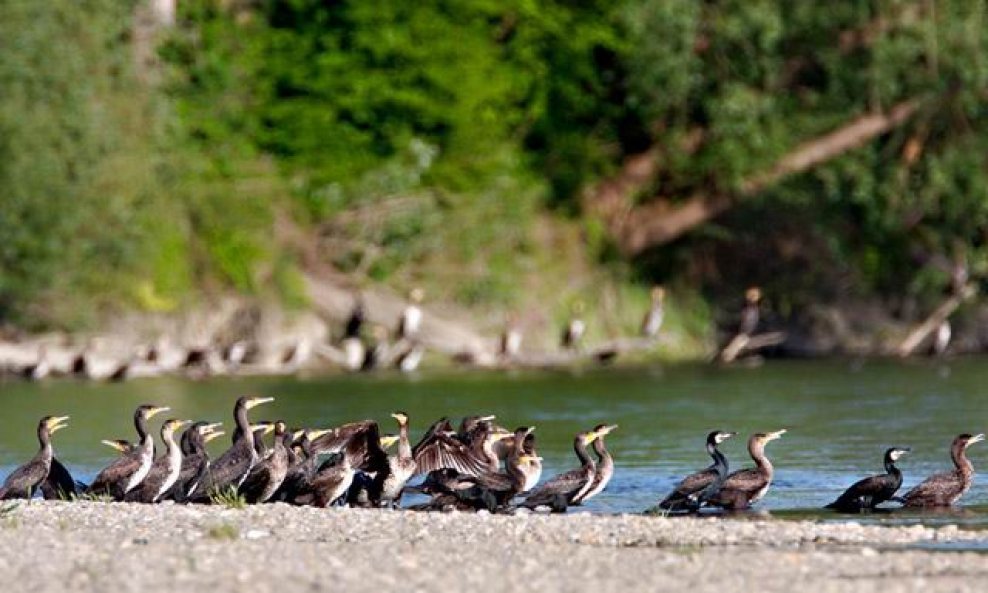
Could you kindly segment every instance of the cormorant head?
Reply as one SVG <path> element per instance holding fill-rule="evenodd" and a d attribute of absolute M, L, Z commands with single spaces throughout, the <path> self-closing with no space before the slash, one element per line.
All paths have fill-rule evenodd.
<path fill-rule="evenodd" d="M 114 449 L 121 453 L 127 453 L 132 450 L 133 447 L 129 441 L 123 440 L 117 439 L 119 440 L 101 440 L 101 443 Z"/>
<path fill-rule="evenodd" d="M 334 429 L 321 429 L 317 430 L 307 430 L 304 435 L 310 442 L 326 434 L 330 433 Z"/>
<path fill-rule="evenodd" d="M 593 431 L 596 435 L 595 439 L 598 438 L 602 438 L 609 434 L 614 430 L 618 428 L 618 425 L 610 425 L 598 424 Z"/>
<path fill-rule="evenodd" d="M 535 431 L 536 427 L 534 426 L 529 426 L 527 427 L 523 426 L 518 428 L 514 431 L 514 435 L 517 436 L 526 437 Z"/>
<path fill-rule="evenodd" d="M 221 430 L 216 430 L 205 434 L 203 437 L 205 443 L 207 443 L 227 433 Z"/>
<path fill-rule="evenodd" d="M 886 452 L 886 456 L 890 461 L 895 462 L 899 460 L 902 456 L 912 451 L 910 447 L 891 447 Z"/>
<path fill-rule="evenodd" d="M 274 397 L 242 397 L 237 399 L 237 407 L 242 406 L 248 410 L 260 405 L 274 401 Z"/>
<path fill-rule="evenodd" d="M 965 433 L 958 436 L 954 441 L 966 448 L 975 443 L 983 441 L 986 435 L 982 434 L 973 435 Z"/>
<path fill-rule="evenodd" d="M 269 434 L 275 430 L 275 423 L 267 420 L 264 420 L 251 424 L 251 428 L 252 432 L 256 435 L 263 436 Z"/>
<path fill-rule="evenodd" d="M 736 436 L 737 432 L 729 432 L 721 431 L 717 430 L 709 433 L 707 440 L 707 444 L 718 445 L 725 441 L 734 436 Z"/>
<path fill-rule="evenodd" d="M 396 435 L 382 435 L 379 440 L 382 448 L 387 449 L 394 445 L 400 438 Z"/>
<path fill-rule="evenodd" d="M 170 419 L 163 423 L 161 430 L 162 435 L 172 435 L 183 426 L 191 423 L 191 420 Z"/>
<path fill-rule="evenodd" d="M 759 287 L 755 286 L 747 289 L 745 295 L 745 300 L 749 303 L 758 303 L 762 297 L 762 293 Z"/>
<path fill-rule="evenodd" d="M 503 429 L 490 427 L 489 434 L 492 442 L 495 442 L 514 437 L 514 433 Z"/>
<path fill-rule="evenodd" d="M 650 294 L 651 298 L 654 303 L 660 303 L 664 300 L 665 294 L 665 288 L 661 285 L 655 285 L 651 290 Z"/>
<path fill-rule="evenodd" d="M 406 413 L 402 411 L 398 411 L 391 414 L 391 417 L 395 419 L 400 426 L 404 426 L 408 424 L 408 417 Z"/>
<path fill-rule="evenodd" d="M 778 431 L 767 433 L 756 433 L 751 437 L 751 441 L 759 444 L 763 446 L 769 442 L 781 438 L 781 436 L 787 432 L 786 428 Z"/>
<path fill-rule="evenodd" d="M 161 407 L 146 404 L 138 407 L 135 413 L 135 416 L 142 417 L 146 420 L 162 412 L 170 411 L 170 407 Z"/>
<path fill-rule="evenodd" d="M 222 427 L 222 422 L 212 423 L 207 423 L 203 422 L 201 423 L 197 423 L 196 427 L 200 435 L 204 437 L 214 433 L 221 425 Z"/>
<path fill-rule="evenodd" d="M 274 424 L 273 428 L 276 435 L 279 436 L 284 435 L 287 430 L 287 426 L 285 422 L 281 420 L 277 420 Z"/>
<path fill-rule="evenodd" d="M 69 418 L 69 416 L 47 416 L 41 419 L 39 429 L 42 427 L 48 431 L 49 435 L 67 426 L 65 423 Z"/>

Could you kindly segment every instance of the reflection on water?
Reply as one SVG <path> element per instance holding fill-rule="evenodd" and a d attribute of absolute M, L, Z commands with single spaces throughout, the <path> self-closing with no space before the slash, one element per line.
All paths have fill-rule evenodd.
<path fill-rule="evenodd" d="M 911 446 L 914 452 L 900 462 L 907 489 L 932 472 L 949 468 L 949 441 L 960 432 L 986 432 L 988 368 L 980 359 L 961 359 L 949 363 L 872 361 L 812 362 L 772 362 L 753 369 L 689 365 L 576 373 L 484 373 L 451 371 L 413 376 L 341 376 L 306 378 L 257 378 L 200 382 L 164 379 L 106 386 L 62 380 L 38 385 L 12 382 L 0 385 L 0 475 L 32 455 L 37 447 L 33 427 L 44 414 L 71 415 L 70 427 L 56 435 L 56 451 L 85 480 L 113 457 L 113 452 L 98 443 L 103 438 L 133 438 L 132 411 L 141 402 L 171 405 L 174 416 L 230 422 L 230 410 L 237 394 L 260 393 L 277 397 L 277 402 L 259 409 L 258 417 L 286 419 L 291 425 L 327 426 L 373 417 L 389 430 L 393 423 L 388 413 L 400 409 L 410 413 L 414 435 L 440 416 L 494 413 L 507 428 L 534 423 L 548 474 L 573 467 L 572 434 L 601 422 L 620 424 L 607 441 L 617 460 L 617 473 L 608 490 L 586 508 L 595 512 L 638 512 L 651 506 L 685 474 L 710 464 L 703 448 L 705 435 L 712 429 L 735 430 L 743 434 L 787 428 L 789 432 L 767 448 L 776 468 L 776 482 L 759 507 L 779 516 L 846 521 L 847 515 L 791 509 L 819 509 L 857 479 L 881 471 L 883 450 L 892 445 Z M 873 514 L 853 518 L 862 522 L 988 525 L 988 489 L 988 482 L 978 479 L 964 500 L 969 512 L 955 515 Z M 723 444 L 733 469 L 750 465 L 743 435 Z M 988 461 L 988 444 L 978 444 L 968 451 L 976 469 Z"/>

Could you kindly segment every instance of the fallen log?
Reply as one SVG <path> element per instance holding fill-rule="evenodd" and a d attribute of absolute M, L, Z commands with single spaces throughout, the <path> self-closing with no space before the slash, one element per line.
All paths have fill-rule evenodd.
<path fill-rule="evenodd" d="M 924 321 L 914 328 L 900 344 L 896 350 L 896 354 L 901 357 L 908 357 L 945 321 L 965 302 L 975 296 L 977 290 L 975 286 L 969 284 L 958 293 L 953 294 L 936 308 Z"/>

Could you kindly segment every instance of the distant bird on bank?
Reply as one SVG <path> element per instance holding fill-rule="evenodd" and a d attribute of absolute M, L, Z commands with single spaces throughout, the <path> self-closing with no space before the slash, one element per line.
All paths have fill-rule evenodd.
<path fill-rule="evenodd" d="M 421 288 L 417 287 L 409 291 L 408 299 L 408 303 L 403 311 L 399 320 L 397 331 L 397 340 L 413 338 L 418 334 L 421 328 L 423 314 L 420 306 L 424 296 L 424 292 Z"/>
<path fill-rule="evenodd" d="M 745 294 L 745 303 L 741 312 L 741 318 L 738 333 L 749 337 L 755 334 L 758 328 L 760 320 L 760 306 L 762 295 L 760 288 L 756 287 L 750 287 Z"/>
<path fill-rule="evenodd" d="M 731 474 L 726 478 L 718 491 L 707 501 L 710 505 L 724 508 L 730 510 L 741 510 L 746 509 L 763 498 L 767 493 L 771 485 L 774 475 L 774 467 L 765 454 L 765 447 L 768 443 L 781 437 L 787 431 L 783 429 L 775 432 L 767 433 L 757 433 L 751 436 L 748 443 L 749 454 L 755 462 L 755 467 L 737 471 Z"/>
<path fill-rule="evenodd" d="M 850 513 L 871 509 L 891 499 L 901 486 L 903 479 L 902 472 L 894 465 L 902 456 L 910 452 L 910 448 L 891 447 L 884 454 L 884 465 L 886 473 L 862 479 L 851 486 L 834 501 L 825 507 L 843 512 Z"/>
<path fill-rule="evenodd" d="M 343 338 L 360 338 L 365 318 L 365 305 L 362 297 L 358 295 L 355 299 L 349 316 L 345 324 Z"/>
<path fill-rule="evenodd" d="M 14 470 L 6 479 L 0 490 L 0 500 L 19 499 L 30 499 L 42 485 L 48 477 L 51 468 L 53 457 L 53 449 L 50 436 L 67 425 L 63 423 L 68 420 L 68 416 L 46 416 L 40 420 L 37 429 L 37 436 L 40 447 L 39 451 L 30 461 Z"/>
<path fill-rule="evenodd" d="M 372 330 L 372 339 L 365 348 L 363 359 L 359 367 L 361 371 L 370 371 L 379 367 L 382 363 L 386 364 L 386 360 L 388 357 L 389 347 L 387 341 L 387 332 L 385 328 L 376 324 Z"/>
<path fill-rule="evenodd" d="M 657 337 L 661 329 L 664 319 L 664 307 L 665 291 L 664 287 L 656 285 L 650 292 L 651 304 L 643 319 L 641 327 L 641 332 L 642 336 L 651 339 Z"/>
<path fill-rule="evenodd" d="M 502 359 L 509 360 L 515 359 L 520 353 L 523 336 L 520 328 L 518 324 L 516 315 L 512 314 L 508 318 L 499 340 L 498 349 L 498 354 Z"/>
<path fill-rule="evenodd" d="M 985 434 L 972 435 L 967 433 L 956 436 L 951 445 L 950 454 L 955 468 L 950 471 L 934 474 L 913 488 L 901 498 L 905 507 L 918 508 L 948 507 L 953 505 L 968 491 L 972 484 L 974 473 L 973 466 L 966 455 L 966 451 L 969 446 L 984 440 Z"/>
<path fill-rule="evenodd" d="M 703 470 L 690 475 L 683 479 L 666 498 L 659 503 L 659 508 L 672 512 L 695 512 L 711 497 L 718 492 L 728 475 L 729 467 L 727 459 L 718 449 L 719 445 L 737 434 L 733 432 L 714 431 L 708 434 L 706 441 L 706 450 L 713 460 L 713 464 Z"/>
<path fill-rule="evenodd" d="M 579 348 L 586 330 L 586 324 L 582 318 L 582 314 L 584 310 L 584 302 L 578 301 L 572 306 L 572 314 L 564 329 L 561 339 L 561 347 L 567 350 L 575 350 Z"/>
<path fill-rule="evenodd" d="M 935 331 L 932 347 L 932 354 L 936 356 L 944 356 L 949 347 L 952 336 L 952 328 L 949 319 L 945 319 L 938 326 Z"/>

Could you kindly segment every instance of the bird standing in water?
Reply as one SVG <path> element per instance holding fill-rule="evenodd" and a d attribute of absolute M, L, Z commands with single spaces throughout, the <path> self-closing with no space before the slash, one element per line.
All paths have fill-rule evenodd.
<path fill-rule="evenodd" d="M 901 486 L 903 479 L 902 472 L 894 465 L 901 457 L 909 452 L 910 448 L 891 447 L 884 454 L 884 465 L 886 473 L 862 479 L 851 486 L 834 501 L 825 507 L 843 512 L 852 513 L 875 508 L 878 505 L 891 499 Z"/>
<path fill-rule="evenodd" d="M 932 475 L 905 494 L 902 498 L 905 507 L 916 508 L 924 508 L 947 507 L 954 505 L 968 490 L 972 484 L 974 473 L 973 466 L 966 455 L 967 448 L 973 444 L 984 440 L 984 434 L 973 435 L 965 433 L 957 436 L 952 442 L 950 452 L 952 461 L 955 466 L 953 470 Z"/>
<path fill-rule="evenodd" d="M 713 464 L 707 468 L 684 478 L 665 499 L 659 503 L 659 508 L 672 512 L 684 511 L 695 512 L 715 494 L 719 491 L 728 475 L 729 467 L 727 459 L 718 449 L 719 445 L 737 434 L 734 432 L 714 431 L 708 434 L 706 441 L 706 450 L 713 460 Z"/>
<path fill-rule="evenodd" d="M 720 488 L 708 501 L 709 505 L 717 506 L 730 510 L 741 510 L 746 509 L 760 500 L 766 495 L 771 485 L 774 475 L 774 467 L 765 454 L 764 448 L 768 443 L 781 437 L 787 431 L 783 429 L 772 433 L 756 433 L 749 439 L 748 446 L 749 453 L 755 462 L 755 467 L 737 471 L 729 475 L 724 481 Z"/>

